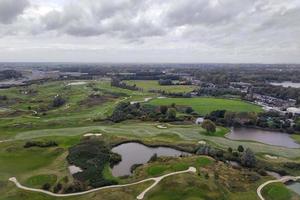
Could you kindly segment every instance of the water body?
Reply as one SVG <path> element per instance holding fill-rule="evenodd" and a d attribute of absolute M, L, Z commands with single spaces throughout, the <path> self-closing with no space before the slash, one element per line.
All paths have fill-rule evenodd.
<path fill-rule="evenodd" d="M 295 182 L 286 186 L 288 187 L 288 188 L 296 193 L 300 195 L 300 183 L 299 182 Z"/>
<path fill-rule="evenodd" d="M 286 82 L 272 82 L 269 84 L 276 86 L 291 87 L 296 88 L 300 88 L 300 83 L 296 83 L 288 81 L 284 81 Z"/>
<path fill-rule="evenodd" d="M 272 131 L 266 131 L 257 129 L 249 128 L 233 128 L 230 133 L 225 136 L 228 138 L 234 140 L 248 140 L 255 141 L 267 144 L 285 147 L 290 148 L 300 148 L 300 144 L 296 143 L 290 136 L 289 134 L 285 133 L 278 132 Z"/>
<path fill-rule="evenodd" d="M 131 175 L 130 168 L 135 164 L 142 164 L 147 163 L 150 159 L 155 153 L 159 156 L 168 156 L 177 157 L 181 155 L 190 155 L 189 153 L 166 147 L 149 147 L 139 143 L 131 142 L 132 143 L 128 143 L 122 144 L 113 148 L 112 151 L 121 155 L 122 156 L 122 160 L 119 164 L 115 165 L 112 169 L 112 172 L 113 176 L 120 176 Z"/>

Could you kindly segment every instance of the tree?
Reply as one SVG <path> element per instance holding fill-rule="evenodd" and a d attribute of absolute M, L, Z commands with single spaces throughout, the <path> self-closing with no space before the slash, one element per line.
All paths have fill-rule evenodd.
<path fill-rule="evenodd" d="M 162 114 L 166 114 L 168 110 L 168 107 L 163 105 L 160 106 L 160 111 Z"/>
<path fill-rule="evenodd" d="M 254 154 L 251 149 L 247 148 L 246 150 L 241 157 L 241 162 L 242 166 L 247 167 L 251 167 L 249 168 L 255 167 L 256 163 L 256 159 Z"/>
<path fill-rule="evenodd" d="M 244 152 L 244 147 L 241 145 L 239 145 L 237 150 L 240 152 Z"/>
<path fill-rule="evenodd" d="M 204 120 L 201 126 L 203 128 L 209 133 L 213 133 L 216 132 L 216 125 L 210 120 Z"/>
<path fill-rule="evenodd" d="M 64 99 L 60 96 L 56 96 L 53 101 L 53 107 L 59 107 L 63 105 L 64 103 L 65 105 L 66 100 Z"/>
<path fill-rule="evenodd" d="M 187 114 L 191 114 L 194 110 L 193 111 L 192 107 L 187 107 L 185 111 Z"/>
<path fill-rule="evenodd" d="M 176 120 L 176 109 L 174 108 L 169 108 L 167 112 L 167 115 L 168 119 L 174 120 L 175 118 Z"/>
<path fill-rule="evenodd" d="M 42 187 L 43 190 L 49 190 L 51 187 L 52 186 L 48 183 L 45 183 Z"/>
<path fill-rule="evenodd" d="M 234 116 L 235 118 L 235 113 L 234 112 L 226 111 L 224 115 L 224 118 L 227 125 L 232 125 L 233 124 Z"/>

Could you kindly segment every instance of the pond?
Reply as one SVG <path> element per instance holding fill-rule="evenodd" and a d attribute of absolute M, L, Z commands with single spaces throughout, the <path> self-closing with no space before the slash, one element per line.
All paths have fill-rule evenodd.
<path fill-rule="evenodd" d="M 292 183 L 286 186 L 289 188 L 289 189 L 300 195 L 300 183 L 299 182 L 296 182 Z"/>
<path fill-rule="evenodd" d="M 121 155 L 123 160 L 112 168 L 112 172 L 113 176 L 120 176 L 131 175 L 131 170 L 130 172 L 131 167 L 135 164 L 142 164 L 147 163 L 150 159 L 155 153 L 159 156 L 167 156 L 178 157 L 182 155 L 190 155 L 189 153 L 171 148 L 167 147 L 149 147 L 139 143 L 133 142 L 129 142 L 131 143 L 125 143 L 117 146 L 112 149 L 112 151 Z"/>
<path fill-rule="evenodd" d="M 276 86 L 290 87 L 295 88 L 300 88 L 300 83 L 296 83 L 288 81 L 284 81 L 286 82 L 272 82 L 269 84 Z"/>
<path fill-rule="evenodd" d="M 300 144 L 296 143 L 290 136 L 289 134 L 285 133 L 278 132 L 272 131 L 268 131 L 250 128 L 233 128 L 230 133 L 227 134 L 226 137 L 233 140 L 248 140 L 255 141 L 267 144 L 285 147 L 290 148 L 300 148 Z"/>

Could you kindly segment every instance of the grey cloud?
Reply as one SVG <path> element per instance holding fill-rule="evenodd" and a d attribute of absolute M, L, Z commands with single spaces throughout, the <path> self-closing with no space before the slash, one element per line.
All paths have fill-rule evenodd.
<path fill-rule="evenodd" d="M 283 54 L 282 59 L 300 53 L 300 29 L 299 18 L 300 4 L 299 0 L 173 0 L 71 0 L 30 0 L 31 6 L 24 12 L 27 0 L 0 0 L 0 45 L 14 48 L 14 41 L 16 49 L 23 48 L 23 41 L 28 41 L 24 47 L 32 47 L 32 42 L 36 42 L 37 49 L 44 46 L 54 50 L 58 47 L 51 44 L 55 43 L 63 49 L 71 47 L 79 52 L 83 52 L 90 48 L 107 50 L 112 49 L 142 49 L 149 50 L 157 48 L 157 52 L 164 52 L 159 49 L 166 49 L 171 51 L 175 49 L 185 49 L 187 55 L 194 55 L 188 58 L 196 60 L 204 55 L 211 56 L 212 62 L 216 58 L 230 58 L 235 53 L 248 56 L 255 61 L 255 55 L 265 55 L 265 52 L 270 52 L 269 58 L 279 59 L 278 55 Z M 18 8 L 24 1 L 23 8 L 18 11 L 9 11 L 9 17 L 3 17 L 3 2 L 15 3 Z M 6 10 L 13 9 L 19 10 L 12 6 L 5 6 Z M 53 1 L 56 6 L 52 5 L 49 1 Z M 19 41 L 20 46 L 16 45 Z"/>
<path fill-rule="evenodd" d="M 0 23 L 6 24 L 10 24 L 11 23 L 21 14 L 22 14 L 24 10 L 29 4 L 28 0 L 0 0 Z"/>
<path fill-rule="evenodd" d="M 146 9 L 145 5 L 142 1 L 134 0 L 133 1 L 127 0 L 119 0 L 111 2 L 106 0 L 102 1 L 80 0 L 82 1 L 72 1 L 64 7 L 62 11 L 52 11 L 42 18 L 42 20 L 47 30 L 55 30 L 63 34 L 67 34 L 77 36 L 95 36 L 103 34 L 109 34 L 118 35 L 124 37 L 132 37 L 136 36 L 139 37 L 156 35 L 164 32 L 160 29 L 163 27 L 156 26 L 149 21 L 143 18 L 144 17 L 139 18 L 141 13 Z"/>

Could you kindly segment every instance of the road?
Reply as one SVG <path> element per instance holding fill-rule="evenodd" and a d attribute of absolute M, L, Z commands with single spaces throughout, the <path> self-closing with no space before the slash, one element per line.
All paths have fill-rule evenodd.
<path fill-rule="evenodd" d="M 9 181 L 13 182 L 17 187 L 24 190 L 33 192 L 37 192 L 45 194 L 56 197 L 64 197 L 77 196 L 86 194 L 106 189 L 119 188 L 131 186 L 150 181 L 154 181 L 154 183 L 143 191 L 143 192 L 136 197 L 140 200 L 143 199 L 146 193 L 154 187 L 163 179 L 169 176 L 185 173 L 191 172 L 195 173 L 196 172 L 196 168 L 192 167 L 189 167 L 189 169 L 183 171 L 179 171 L 171 173 L 158 177 L 154 178 L 150 178 L 146 179 L 133 183 L 121 185 L 116 185 L 106 186 L 98 188 L 93 189 L 86 191 L 75 193 L 62 194 L 58 194 L 48 191 L 40 189 L 31 188 L 21 185 L 15 177 L 13 177 L 9 178 Z"/>

